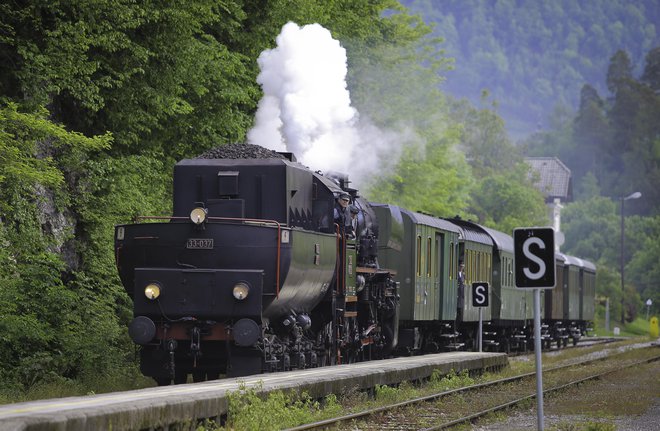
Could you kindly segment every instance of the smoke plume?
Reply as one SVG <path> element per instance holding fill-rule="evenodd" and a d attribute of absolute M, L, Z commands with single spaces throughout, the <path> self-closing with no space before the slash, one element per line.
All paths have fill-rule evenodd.
<path fill-rule="evenodd" d="M 248 132 L 248 142 L 277 151 L 288 151 L 295 154 L 299 162 L 314 170 L 342 172 L 348 174 L 354 184 L 359 185 L 367 176 L 383 167 L 383 154 L 390 162 L 398 159 L 399 147 L 396 143 L 397 134 L 380 130 L 365 119 L 361 119 L 356 109 L 352 107 L 346 81 L 347 69 L 346 51 L 337 40 L 333 39 L 329 31 L 318 24 L 307 25 L 302 27 L 290 22 L 284 26 L 276 40 L 277 46 L 260 54 L 258 61 L 261 71 L 257 79 L 263 90 L 264 95 L 259 104 L 254 128 Z"/>

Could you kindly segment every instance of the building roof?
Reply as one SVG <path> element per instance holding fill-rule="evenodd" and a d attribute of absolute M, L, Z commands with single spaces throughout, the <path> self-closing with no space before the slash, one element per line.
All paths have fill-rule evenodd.
<path fill-rule="evenodd" d="M 525 159 L 527 163 L 531 165 L 532 171 L 538 173 L 540 180 L 535 186 L 545 195 L 547 201 L 551 201 L 558 198 L 564 201 L 568 201 L 572 200 L 572 187 L 571 172 L 557 157 L 530 157 Z"/>

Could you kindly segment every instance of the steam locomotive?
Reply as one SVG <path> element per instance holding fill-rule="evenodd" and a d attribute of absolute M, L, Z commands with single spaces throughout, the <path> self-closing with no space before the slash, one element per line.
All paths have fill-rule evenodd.
<path fill-rule="evenodd" d="M 344 175 L 315 173 L 297 162 L 293 154 L 271 152 L 253 145 L 222 146 L 224 153 L 183 160 L 174 166 L 173 215 L 166 217 L 140 217 L 135 223 L 115 226 L 115 256 L 120 279 L 134 306 L 134 316 L 127 331 L 140 350 L 141 371 L 161 385 L 186 382 L 190 374 L 193 381 L 314 367 L 422 353 L 474 348 L 477 322 L 468 291 L 458 307 L 457 264 L 464 260 L 469 281 L 489 281 L 492 300 L 484 316 L 488 324 L 484 337 L 485 346 L 494 350 L 525 349 L 531 337 L 531 294 L 513 287 L 512 264 L 513 243 L 511 237 L 465 220 L 436 218 L 391 205 L 370 203 L 361 197 Z M 544 342 L 565 345 L 570 337 L 576 343 L 593 316 L 595 267 L 588 262 L 557 253 L 557 278 L 563 285 L 544 293 Z M 336 218 L 336 197 L 348 193 L 357 216 Z"/>

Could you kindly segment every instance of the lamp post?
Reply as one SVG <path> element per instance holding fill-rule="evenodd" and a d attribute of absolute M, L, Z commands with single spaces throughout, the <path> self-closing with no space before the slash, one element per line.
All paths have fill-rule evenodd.
<path fill-rule="evenodd" d="M 649 297 L 646 302 L 647 309 L 646 318 L 647 322 L 649 320 L 649 316 L 650 306 L 652 305 L 652 301 Z"/>
<path fill-rule="evenodd" d="M 624 204 L 626 200 L 637 199 L 643 195 L 639 192 L 635 192 L 625 197 L 621 197 L 621 247 L 620 262 L 621 284 L 622 295 L 621 298 L 621 324 L 624 325 L 624 259 Z"/>

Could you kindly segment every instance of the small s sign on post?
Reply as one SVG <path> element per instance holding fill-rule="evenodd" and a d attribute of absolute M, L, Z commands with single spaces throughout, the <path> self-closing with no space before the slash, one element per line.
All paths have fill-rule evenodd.
<path fill-rule="evenodd" d="M 473 282 L 472 285 L 472 307 L 489 307 L 489 284 L 486 282 Z"/>
<path fill-rule="evenodd" d="M 533 228 L 520 228 L 514 229 L 514 262 L 515 286 L 519 288 L 545 289 L 554 288 L 556 283 L 555 259 L 554 236 L 555 236 L 554 229 L 550 228 L 535 227 Z"/>

